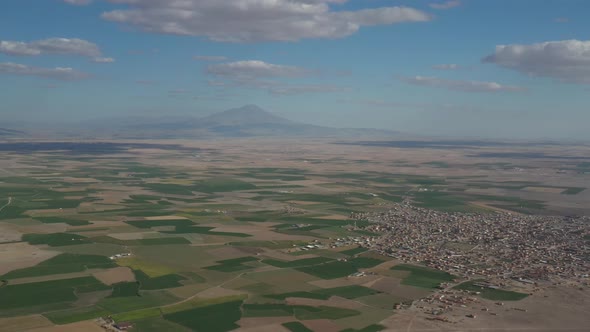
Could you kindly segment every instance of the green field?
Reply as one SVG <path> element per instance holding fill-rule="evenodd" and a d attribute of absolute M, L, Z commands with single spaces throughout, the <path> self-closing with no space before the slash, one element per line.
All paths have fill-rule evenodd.
<path fill-rule="evenodd" d="M 314 331 L 306 327 L 306 326 L 299 322 L 286 322 L 288 323 L 284 323 L 281 325 L 288 329 L 292 332 L 314 332 Z"/>
<path fill-rule="evenodd" d="M 35 220 L 37 220 L 43 223 L 65 223 L 71 226 L 77 226 L 88 225 L 91 223 L 87 220 L 71 219 L 59 217 L 36 217 Z"/>
<path fill-rule="evenodd" d="M 165 291 L 142 291 L 140 296 L 113 297 L 100 300 L 97 305 L 115 314 L 133 311 L 142 309 L 158 307 L 164 305 L 176 302 L 180 299 Z"/>
<path fill-rule="evenodd" d="M 179 219 L 177 220 L 148 220 L 130 221 L 126 221 L 126 223 L 135 227 L 140 228 L 148 228 L 166 226 L 190 226 L 194 224 L 191 220 L 185 219 Z"/>
<path fill-rule="evenodd" d="M 236 301 L 232 302 L 229 302 L 182 311 L 163 315 L 165 319 L 184 326 L 194 331 L 211 332 L 223 332 L 232 330 L 240 327 L 235 323 L 241 318 L 242 314 L 240 308 L 242 304 L 242 301 Z"/>
<path fill-rule="evenodd" d="M 55 274 L 79 272 L 89 269 L 96 268 L 108 268 L 117 266 L 114 262 L 107 257 L 103 256 L 93 255 L 61 254 L 40 263 L 32 267 L 12 271 L 2 276 L 3 279 L 12 279 L 41 276 Z"/>
<path fill-rule="evenodd" d="M 570 195 L 576 195 L 586 190 L 586 188 L 573 187 L 567 189 L 562 192 L 561 193 L 561 194 Z"/>
<path fill-rule="evenodd" d="M 85 287 L 95 285 L 102 285 L 99 281 L 92 277 L 80 277 L 82 278 L 65 279 L 33 283 L 12 285 L 8 285 L 0 288 L 0 310 L 5 310 L 22 307 L 31 307 L 39 305 L 67 302 L 72 302 L 77 300 L 75 293 L 76 289 L 80 287 Z"/>
<path fill-rule="evenodd" d="M 181 281 L 186 280 L 186 278 L 182 276 L 175 274 L 169 274 L 156 277 L 150 277 L 141 270 L 135 270 L 133 271 L 137 281 L 139 282 L 141 290 L 153 290 L 171 288 L 182 286 Z"/>
<path fill-rule="evenodd" d="M 412 265 L 404 264 L 400 264 L 391 268 L 391 270 L 402 271 L 406 271 L 411 273 L 402 280 L 402 284 L 423 288 L 432 289 L 436 288 L 443 282 L 448 282 L 452 281 L 455 277 L 448 273 L 441 271 L 424 267 Z"/>
<path fill-rule="evenodd" d="M 113 285 L 113 291 L 109 298 L 126 297 L 140 296 L 139 293 L 139 286 L 140 286 L 138 282 L 122 282 Z"/>
<path fill-rule="evenodd" d="M 244 265 L 243 263 L 258 261 L 255 257 L 247 256 L 242 258 L 230 259 L 216 262 L 219 263 L 216 265 L 205 267 L 205 269 L 217 271 L 222 272 L 235 272 L 244 270 L 248 269 L 252 269 L 252 266 Z"/>
<path fill-rule="evenodd" d="M 303 259 L 291 261 L 283 261 L 272 259 L 266 259 L 262 260 L 262 264 L 263 263 L 277 267 L 284 268 L 290 268 L 307 266 L 320 264 L 328 262 L 333 261 L 333 259 L 322 257 L 317 257 L 313 258 Z"/>
<path fill-rule="evenodd" d="M 230 242 L 229 245 L 240 247 L 258 247 L 272 249 L 281 249 L 290 248 L 296 246 L 300 246 L 308 243 L 304 241 L 278 240 L 280 241 L 254 241 L 234 242 Z"/>
<path fill-rule="evenodd" d="M 251 237 L 251 235 L 242 233 L 230 232 L 223 232 L 211 231 L 215 227 L 195 226 L 188 226 L 184 225 L 182 226 L 176 226 L 174 231 L 163 231 L 160 233 L 171 234 L 191 234 L 191 233 L 195 234 L 216 235 L 220 236 L 243 237 Z"/>
<path fill-rule="evenodd" d="M 354 256 L 362 253 L 367 251 L 368 249 L 362 247 L 359 247 L 355 248 L 342 251 L 339 252 L 342 254 L 344 254 L 350 256 Z"/>

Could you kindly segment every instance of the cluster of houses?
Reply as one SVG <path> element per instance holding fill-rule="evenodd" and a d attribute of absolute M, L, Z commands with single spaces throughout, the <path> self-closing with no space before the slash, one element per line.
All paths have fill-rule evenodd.
<path fill-rule="evenodd" d="M 517 281 L 521 284 L 549 281 L 590 285 L 588 274 L 590 270 L 590 244 L 587 239 L 590 235 L 590 217 L 570 217 L 514 214 L 503 212 L 485 214 L 479 213 L 448 213 L 417 207 L 405 202 L 400 204 L 394 204 L 387 212 L 373 213 L 356 213 L 351 216 L 358 220 L 367 220 L 372 223 L 365 229 L 383 236 L 363 241 L 362 245 L 405 262 L 419 262 L 464 278 L 482 277 L 500 286 L 508 282 Z"/>

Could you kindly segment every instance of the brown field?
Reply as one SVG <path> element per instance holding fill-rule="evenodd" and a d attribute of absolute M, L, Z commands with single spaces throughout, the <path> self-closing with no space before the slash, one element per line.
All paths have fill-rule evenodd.
<path fill-rule="evenodd" d="M 3 242 L 13 242 L 18 241 L 21 239 L 22 233 L 18 231 L 9 225 L 5 224 L 0 224 L 0 243 Z"/>
<path fill-rule="evenodd" d="M 57 255 L 59 252 L 51 250 L 45 250 L 22 242 L 20 243 L 14 243 L 0 244 L 0 275 L 13 270 L 33 266 L 41 262 Z"/>
<path fill-rule="evenodd" d="M 520 301 L 499 306 L 495 305 L 493 301 L 481 300 L 480 304 L 457 309 L 447 316 L 456 324 L 445 323 L 426 320 L 426 316 L 417 309 L 413 309 L 396 314 L 386 321 L 387 331 L 395 332 L 400 331 L 447 331 L 451 332 L 468 331 L 514 332 L 521 331 L 563 332 L 567 331 L 574 332 L 586 332 L 590 323 L 590 318 L 587 314 L 587 309 L 590 304 L 590 296 L 587 292 L 565 286 L 557 288 L 551 288 L 542 293 L 536 294 Z M 466 314 L 474 314 L 478 317 L 474 319 L 467 318 Z M 481 311 L 485 307 L 489 308 L 489 312 Z M 522 309 L 527 311 L 514 310 L 515 308 Z"/>
<path fill-rule="evenodd" d="M 316 279 L 314 277 L 299 271 L 288 269 L 283 269 L 279 270 L 275 270 L 265 272 L 249 273 L 242 278 L 250 279 L 277 286 L 282 292 L 287 292 L 299 290 L 309 290 L 315 288 L 305 283 Z"/>
<path fill-rule="evenodd" d="M 389 294 L 393 295 L 400 298 L 411 299 L 420 298 L 426 296 L 430 293 L 428 290 L 415 287 L 411 286 L 401 285 L 401 279 L 388 277 L 383 277 L 381 278 L 370 282 L 364 285 L 364 286 Z"/>
<path fill-rule="evenodd" d="M 26 332 L 86 332 L 102 332 L 106 331 L 93 321 L 83 321 L 85 322 L 80 322 L 69 324 L 50 327 L 45 327 L 37 328 L 26 330 Z"/>
<path fill-rule="evenodd" d="M 279 323 L 275 323 L 267 324 L 265 320 L 271 321 L 278 320 L 278 318 L 246 318 L 237 322 L 241 325 L 243 320 L 245 324 L 250 327 L 242 327 L 233 331 L 246 332 L 289 332 L 290 330 L 282 326 L 280 323 L 287 322 L 293 319 L 284 320 Z"/>
<path fill-rule="evenodd" d="M 55 274 L 44 276 L 33 277 L 14 279 L 10 281 L 10 284 L 24 284 L 28 283 L 48 281 L 55 280 L 75 278 L 83 277 L 91 275 L 91 271 L 84 271 L 82 272 L 69 273 L 61 274 Z"/>
<path fill-rule="evenodd" d="M 100 281 L 105 284 L 110 285 L 121 282 L 131 282 L 135 281 L 135 276 L 129 267 L 119 267 L 105 270 L 93 273 L 92 275 Z"/>
<path fill-rule="evenodd" d="M 310 320 L 303 322 L 304 325 L 310 329 L 314 331 L 331 332 L 336 332 L 341 331 L 341 327 L 340 327 L 333 322 L 329 320 L 325 319 L 322 319 L 318 320 Z"/>
<path fill-rule="evenodd" d="M 174 288 L 168 290 L 168 292 L 175 296 L 179 298 L 189 298 L 202 291 L 210 288 L 212 285 L 204 283 L 199 283 L 195 284 L 192 284 Z"/>
<path fill-rule="evenodd" d="M 209 299 L 236 295 L 245 294 L 244 292 L 220 287 L 212 287 L 198 293 L 197 296 L 200 298 L 204 298 Z"/>
<path fill-rule="evenodd" d="M 355 301 L 335 296 L 333 296 L 327 300 L 322 300 L 303 298 L 287 298 L 286 300 L 287 304 L 292 305 L 297 305 L 312 306 L 316 307 L 321 306 L 329 306 L 350 309 L 357 309 L 363 307 L 363 304 Z"/>
<path fill-rule="evenodd" d="M 246 253 L 235 247 L 229 247 L 225 246 L 227 247 L 216 248 L 218 249 L 207 250 L 207 253 L 219 260 L 233 259 L 234 258 L 242 257 L 246 256 Z"/>
<path fill-rule="evenodd" d="M 24 331 L 37 328 L 53 326 L 53 323 L 43 316 L 39 315 L 32 315 L 28 316 L 24 316 L 12 318 L 0 318 L 0 332 L 17 332 Z"/>

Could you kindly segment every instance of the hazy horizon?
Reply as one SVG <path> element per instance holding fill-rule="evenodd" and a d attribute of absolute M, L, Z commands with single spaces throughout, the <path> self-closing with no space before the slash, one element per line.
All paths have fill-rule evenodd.
<path fill-rule="evenodd" d="M 590 10 L 590 2 L 573 0 L 561 1 L 398 0 L 352 1 L 340 0 L 219 1 L 201 0 L 179 1 L 139 0 L 57 0 L 53 1 L 7 0 L 0 7 L 0 86 L 2 127 L 16 123 L 61 124 L 126 117 L 200 117 L 253 103 L 272 113 L 294 121 L 329 127 L 387 129 L 415 135 L 509 139 L 589 140 L 590 103 L 590 25 L 583 15 Z"/>

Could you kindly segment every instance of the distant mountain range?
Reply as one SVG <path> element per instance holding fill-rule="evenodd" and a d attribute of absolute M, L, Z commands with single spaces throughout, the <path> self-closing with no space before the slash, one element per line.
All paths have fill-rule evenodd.
<path fill-rule="evenodd" d="M 174 118 L 166 117 L 151 118 L 134 117 L 102 120 L 82 123 L 79 132 L 88 135 L 110 136 L 121 138 L 203 138 L 226 137 L 271 137 L 275 136 L 288 137 L 332 137 L 336 138 L 351 137 L 391 137 L 399 133 L 393 131 L 370 129 L 353 129 L 349 128 L 343 129 L 319 126 L 291 121 L 268 112 L 255 105 L 247 105 L 242 107 L 228 110 L 210 115 L 202 118 L 186 117 L 178 117 Z"/>
<path fill-rule="evenodd" d="M 0 138 L 4 138 L 19 137 L 25 136 L 26 134 L 25 132 L 17 130 L 2 128 L 0 128 Z"/>

